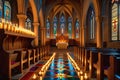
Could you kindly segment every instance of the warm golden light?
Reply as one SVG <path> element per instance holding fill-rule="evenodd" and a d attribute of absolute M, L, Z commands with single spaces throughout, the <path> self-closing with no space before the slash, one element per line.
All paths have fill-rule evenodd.
<path fill-rule="evenodd" d="M 6 19 L 2 19 L 2 22 L 0 22 L 0 29 L 5 29 L 3 30 L 16 33 L 23 34 L 33 36 L 35 36 L 35 33 L 29 30 L 22 28 L 18 27 L 18 24 L 13 24 L 10 22 L 4 20 Z"/>
<path fill-rule="evenodd" d="M 36 79 L 37 77 L 35 73 L 33 76 L 33 79 Z"/>
<path fill-rule="evenodd" d="M 45 63 L 47 64 L 44 64 L 38 74 L 39 74 L 40 78 L 39 76 L 39 79 L 42 80 L 42 76 L 43 78 L 45 74 L 51 63 L 53 61 L 56 54 L 57 53 L 53 53 L 52 57 Z"/>
<path fill-rule="evenodd" d="M 84 78 L 87 79 L 88 79 L 88 77 L 87 73 L 84 73 Z"/>

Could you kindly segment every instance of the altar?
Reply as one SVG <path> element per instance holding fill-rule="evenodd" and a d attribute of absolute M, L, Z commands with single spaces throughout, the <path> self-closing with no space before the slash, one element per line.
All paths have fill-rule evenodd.
<path fill-rule="evenodd" d="M 56 36 L 56 45 L 58 49 L 67 49 L 68 45 L 69 45 L 68 42 L 68 36 L 66 36 L 62 34 L 60 36 Z"/>

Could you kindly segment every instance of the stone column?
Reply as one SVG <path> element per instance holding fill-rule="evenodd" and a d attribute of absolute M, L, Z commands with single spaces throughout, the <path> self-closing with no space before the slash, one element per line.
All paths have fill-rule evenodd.
<path fill-rule="evenodd" d="M 34 32 L 36 36 L 35 40 L 34 41 L 34 46 L 38 46 L 38 29 L 39 23 L 35 22 L 33 24 L 34 28 Z"/>
<path fill-rule="evenodd" d="M 81 46 L 84 47 L 85 47 L 85 25 L 81 26 Z"/>
<path fill-rule="evenodd" d="M 45 28 L 43 27 L 40 28 L 41 36 L 40 38 L 41 42 L 41 46 L 44 46 L 45 44 Z"/>
<path fill-rule="evenodd" d="M 19 22 L 19 26 L 20 28 L 24 28 L 25 27 L 25 23 L 27 16 L 24 14 L 19 14 L 17 15 Z"/>
<path fill-rule="evenodd" d="M 97 22 L 96 27 L 96 31 L 97 43 L 97 48 L 101 48 L 102 46 L 102 30 L 101 21 L 101 17 L 100 16 L 96 16 L 96 24 Z"/>

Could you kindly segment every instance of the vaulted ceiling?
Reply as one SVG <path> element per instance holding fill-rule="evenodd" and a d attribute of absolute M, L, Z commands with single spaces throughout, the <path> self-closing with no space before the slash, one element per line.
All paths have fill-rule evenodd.
<path fill-rule="evenodd" d="M 80 7 L 82 7 L 82 3 L 81 0 L 73 0 L 75 1 L 71 0 L 45 0 L 43 4 L 43 5 L 45 9 L 45 11 L 44 11 L 46 16 L 53 15 L 51 16 L 55 16 L 55 15 L 63 13 L 64 14 L 69 14 L 67 15 L 72 16 L 73 14 L 73 13 L 81 15 L 79 14 L 81 11 Z"/>

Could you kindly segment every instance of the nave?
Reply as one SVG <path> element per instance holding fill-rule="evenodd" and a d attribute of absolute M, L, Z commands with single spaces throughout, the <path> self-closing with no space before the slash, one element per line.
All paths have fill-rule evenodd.
<path fill-rule="evenodd" d="M 49 68 L 46 73 L 45 78 L 44 76 L 44 80 L 79 80 L 79 78 L 70 60 L 68 60 L 68 57 L 66 52 L 64 51 L 59 50 L 59 51 L 56 52 L 56 54 L 55 58 L 52 62 Z"/>
<path fill-rule="evenodd" d="M 24 73 L 26 74 L 19 79 L 22 80 L 81 80 L 84 78 L 80 79 L 80 75 L 79 77 L 78 74 L 77 67 L 75 70 L 75 66 L 68 56 L 72 56 L 70 57 L 74 59 L 73 50 L 73 48 L 67 49 L 63 49 L 51 48 L 50 54 L 52 55 L 56 54 L 54 58 L 55 59 L 51 59 L 53 60 L 49 62 L 50 64 L 48 67 L 47 65 L 45 70 L 44 68 L 43 71 L 45 72 L 42 72 L 42 70 L 43 66 L 46 65 L 46 64 L 50 57 L 47 57 L 41 60 L 35 65 L 29 69 L 27 73 Z M 37 74 L 35 78 L 34 75 L 34 74 L 38 72 L 38 71 L 41 71 L 42 76 L 41 74 L 41 76 L 39 75 L 37 77 Z M 39 74 L 41 72 L 37 73 Z M 69 53 L 70 55 L 67 54 Z"/>

